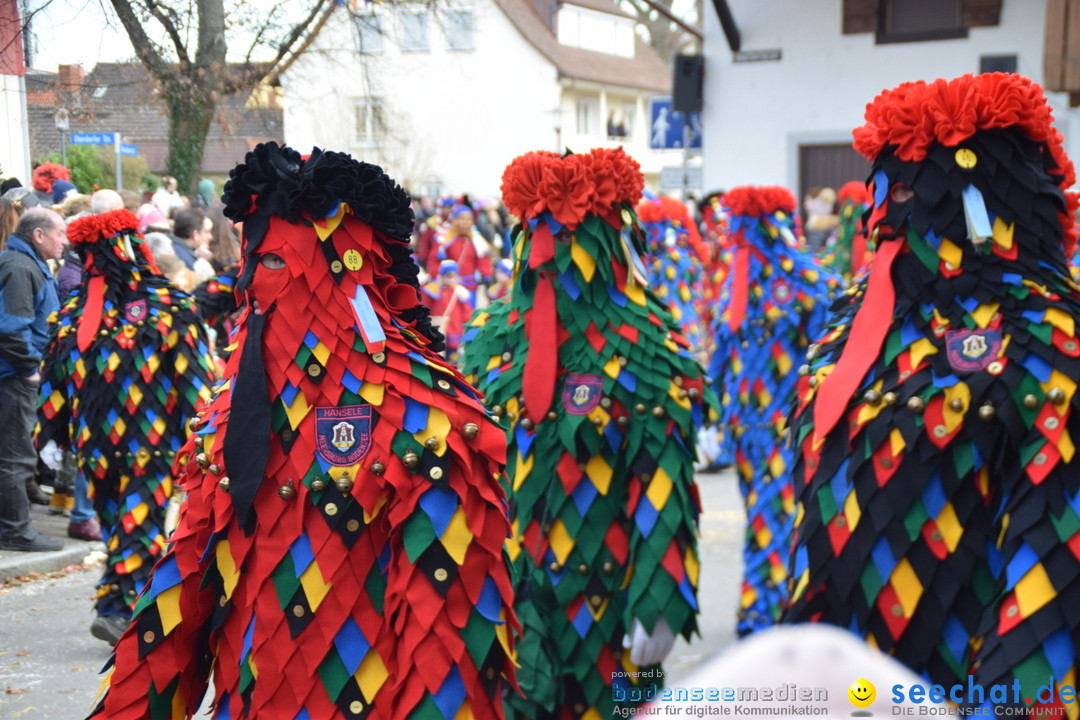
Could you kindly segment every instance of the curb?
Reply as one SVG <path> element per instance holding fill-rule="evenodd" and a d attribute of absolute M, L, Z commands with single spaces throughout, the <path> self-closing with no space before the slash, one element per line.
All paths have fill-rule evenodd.
<path fill-rule="evenodd" d="M 0 585 L 9 579 L 34 573 L 43 574 L 59 571 L 71 565 L 80 564 L 91 551 L 104 548 L 100 542 L 68 540 L 62 550 L 47 552 L 24 552 L 8 557 L 0 557 Z"/>

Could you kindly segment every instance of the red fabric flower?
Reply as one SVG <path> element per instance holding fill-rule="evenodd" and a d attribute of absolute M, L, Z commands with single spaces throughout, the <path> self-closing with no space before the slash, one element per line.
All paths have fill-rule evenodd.
<path fill-rule="evenodd" d="M 32 187 L 36 190 L 48 193 L 52 192 L 55 181 L 59 179 L 70 180 L 70 170 L 66 167 L 59 164 L 49 162 L 45 162 L 34 169 L 31 180 Z"/>
<path fill-rule="evenodd" d="M 864 182 L 860 181 L 849 181 L 840 187 L 837 192 L 837 199 L 838 203 L 842 204 L 846 201 L 855 204 L 869 205 L 871 198 L 869 190 Z"/>
<path fill-rule="evenodd" d="M 551 163 L 544 169 L 541 191 L 554 218 L 561 224 L 573 228 L 582 220 L 592 207 L 593 186 L 586 167 L 580 160 L 580 156 L 568 156 L 564 161 Z"/>
<path fill-rule="evenodd" d="M 732 189 L 723 196 L 722 202 L 732 215 L 739 215 L 751 217 L 767 215 L 780 211 L 790 215 L 794 212 L 796 205 L 795 199 L 791 192 L 782 186 L 741 186 Z"/>
<path fill-rule="evenodd" d="M 128 210 L 122 209 L 98 215 L 88 215 L 73 220 L 67 227 L 67 237 L 72 244 L 91 243 L 114 237 L 124 231 L 134 234 L 138 234 L 138 218 Z"/>
<path fill-rule="evenodd" d="M 549 152 L 532 152 L 514 159 L 504 172 L 502 183 L 503 202 L 511 213 L 524 220 L 535 218 L 547 211 L 560 223 L 572 229 L 589 214 L 600 214 L 621 203 L 637 204 L 644 187 L 644 180 L 637 162 L 625 154 L 621 148 L 611 149 L 594 149 L 589 154 L 560 156 Z"/>
<path fill-rule="evenodd" d="M 523 219 L 537 216 L 544 209 L 544 199 L 541 194 L 541 184 L 543 180 L 543 171 L 547 163 L 554 157 L 559 157 L 551 152 L 533 152 L 514 159 L 504 172 L 501 189 L 504 204 L 513 215 Z"/>

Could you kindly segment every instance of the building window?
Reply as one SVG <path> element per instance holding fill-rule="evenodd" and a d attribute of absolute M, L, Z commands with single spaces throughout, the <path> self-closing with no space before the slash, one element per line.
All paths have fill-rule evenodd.
<path fill-rule="evenodd" d="M 882 0 L 880 7 L 880 31 L 877 37 L 878 43 L 901 42 L 963 38 L 969 33 L 963 23 L 962 4 L 961 0 Z"/>
<path fill-rule="evenodd" d="M 384 37 L 380 18 L 374 15 L 366 14 L 360 14 L 354 16 L 358 32 L 358 52 L 365 54 L 380 54 L 384 52 Z"/>
<path fill-rule="evenodd" d="M 459 51 L 474 50 L 474 28 L 472 11 L 450 11 L 446 13 L 446 33 L 449 49 Z"/>
<path fill-rule="evenodd" d="M 363 97 L 354 99 L 354 139 L 356 144 L 362 146 L 375 146 L 381 143 L 385 134 L 384 112 L 381 100 L 375 97 Z"/>
<path fill-rule="evenodd" d="M 428 16 L 426 12 L 408 12 L 401 15 L 402 31 L 401 46 L 402 52 L 423 52 L 429 50 L 428 35 Z"/>
<path fill-rule="evenodd" d="M 1018 59 L 1016 55 L 999 55 L 995 56 L 981 56 L 979 73 L 991 73 L 995 72 L 1012 73 L 1016 73 L 1017 69 Z"/>
<path fill-rule="evenodd" d="M 588 101 L 580 100 L 576 104 L 576 130 L 578 135 L 583 136 L 589 135 L 592 131 L 592 106 Z"/>

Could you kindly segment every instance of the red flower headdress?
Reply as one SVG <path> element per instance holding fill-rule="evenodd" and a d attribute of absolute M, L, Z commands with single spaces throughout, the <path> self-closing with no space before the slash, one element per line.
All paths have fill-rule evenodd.
<path fill-rule="evenodd" d="M 865 124 L 853 131 L 855 149 L 872 162 L 887 146 L 894 146 L 896 156 L 903 161 L 921 161 L 934 141 L 951 148 L 981 130 L 1016 127 L 1035 142 L 1044 142 L 1051 157 L 1061 174 L 1059 185 L 1064 192 L 1076 182 L 1075 168 L 1063 149 L 1063 137 L 1053 126 L 1053 115 L 1040 86 L 1026 77 L 1005 73 L 988 73 L 977 75 L 966 74 L 952 80 L 938 79 L 929 84 L 922 81 L 905 83 L 881 93 L 866 107 Z M 1076 195 L 1066 192 L 1066 212 L 1061 214 L 1066 249 L 1069 253 L 1077 240 L 1073 218 L 1080 204 Z"/>
<path fill-rule="evenodd" d="M 768 215 L 781 211 L 789 215 L 794 213 L 796 206 L 796 200 L 789 190 L 781 186 L 742 186 L 734 188 L 726 193 L 721 201 L 731 214 L 750 217 Z"/>
<path fill-rule="evenodd" d="M 841 186 L 837 192 L 837 200 L 840 205 L 847 201 L 856 204 L 868 205 L 871 200 L 870 194 L 865 182 L 861 181 L 850 181 Z"/>
<path fill-rule="evenodd" d="M 668 221 L 686 230 L 688 243 L 702 262 L 707 262 L 710 258 L 710 252 L 708 246 L 703 242 L 697 227 L 685 205 L 674 198 L 666 196 L 661 196 L 654 199 L 644 201 L 639 204 L 636 211 L 639 219 L 642 223 L 656 223 Z"/>
<path fill-rule="evenodd" d="M 54 182 L 59 179 L 70 180 L 70 170 L 66 167 L 62 165 L 49 162 L 45 162 L 34 169 L 31 180 L 32 187 L 36 190 L 48 193 L 52 193 Z"/>
<path fill-rule="evenodd" d="M 559 223 L 573 230 L 588 214 L 605 214 L 615 205 L 623 203 L 636 204 L 641 197 L 644 185 L 639 163 L 619 148 L 613 149 L 593 149 L 589 154 L 570 154 L 563 156 L 550 152 L 531 152 L 514 159 L 504 171 L 502 183 L 503 202 L 511 213 L 523 220 L 529 220 L 548 212 Z"/>
<path fill-rule="evenodd" d="M 1051 156 L 1064 175 L 1061 186 L 1068 189 L 1075 181 L 1075 171 L 1062 146 L 1062 136 L 1052 125 L 1053 115 L 1040 86 L 1029 79 L 1015 74 L 991 73 L 978 75 L 967 74 L 951 80 L 938 79 L 928 84 L 922 81 L 906 83 L 881 93 L 866 107 L 865 124 L 853 131 L 855 149 L 872 161 L 889 145 L 895 146 L 897 158 L 906 161 L 920 161 L 934 141 L 948 147 L 956 145 L 980 130 L 1017 127 L 1034 141 L 1046 143 Z"/>

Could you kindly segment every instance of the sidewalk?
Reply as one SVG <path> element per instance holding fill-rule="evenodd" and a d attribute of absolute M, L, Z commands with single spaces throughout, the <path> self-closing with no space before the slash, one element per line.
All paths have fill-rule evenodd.
<path fill-rule="evenodd" d="M 25 552 L 0 550 L 0 584 L 9 578 L 38 573 L 42 574 L 61 570 L 70 565 L 82 563 L 84 557 L 94 550 L 104 550 L 104 545 L 100 542 L 94 542 L 67 538 L 68 516 L 50 514 L 45 506 L 31 505 L 32 522 L 38 530 L 54 539 L 64 540 L 65 545 L 61 550 L 49 552 Z"/>

